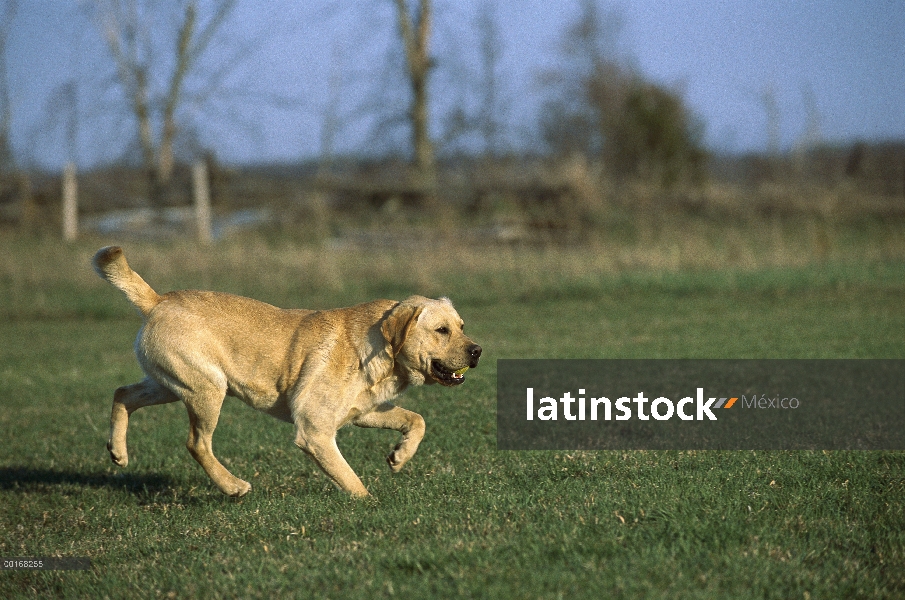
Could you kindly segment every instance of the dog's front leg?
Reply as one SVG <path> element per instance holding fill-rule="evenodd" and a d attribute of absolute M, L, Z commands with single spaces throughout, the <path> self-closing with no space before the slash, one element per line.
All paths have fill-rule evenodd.
<path fill-rule="evenodd" d="M 396 406 L 390 403 L 383 403 L 369 413 L 364 414 L 353 420 L 353 424 L 360 427 L 392 429 L 401 432 L 404 436 L 387 458 L 387 462 L 393 472 L 399 472 L 403 466 L 415 453 L 425 433 L 425 423 L 423 418 L 418 414 Z"/>
<path fill-rule="evenodd" d="M 297 423 L 297 432 L 295 443 L 298 447 L 308 454 L 337 487 L 355 497 L 364 497 L 370 495 L 366 488 L 339 451 L 335 438 L 335 431 L 329 431 L 318 428 L 309 423 Z"/>

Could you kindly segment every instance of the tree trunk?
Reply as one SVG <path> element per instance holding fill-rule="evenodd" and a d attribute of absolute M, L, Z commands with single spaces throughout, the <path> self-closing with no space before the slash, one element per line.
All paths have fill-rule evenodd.
<path fill-rule="evenodd" d="M 430 0 L 420 0 L 417 22 L 409 15 L 405 0 L 396 0 L 400 31 L 404 47 L 409 80 L 412 91 L 412 102 L 410 113 L 416 184 L 427 205 L 434 204 L 436 199 L 436 165 L 433 144 L 429 132 L 429 114 L 428 79 L 432 64 L 428 50 L 431 22 L 431 9 Z"/>

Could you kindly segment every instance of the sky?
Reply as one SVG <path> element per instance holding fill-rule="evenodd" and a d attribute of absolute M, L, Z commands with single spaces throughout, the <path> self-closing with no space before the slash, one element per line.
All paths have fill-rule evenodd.
<path fill-rule="evenodd" d="M 678 90 L 704 126 L 706 145 L 724 153 L 768 150 L 770 125 L 764 97 L 774 99 L 782 151 L 808 140 L 839 144 L 859 140 L 905 140 L 905 4 L 899 0 L 634 0 L 613 0 L 600 6 L 620 18 L 618 51 L 649 79 Z M 267 3 L 241 0 L 200 68 L 206 76 L 225 63 L 233 66 L 223 84 L 224 100 L 187 102 L 182 115 L 202 144 L 227 163 L 288 162 L 317 156 L 324 150 L 359 153 L 405 141 L 400 128 L 378 129 L 377 110 L 385 115 L 404 110 L 407 92 L 398 72 L 399 56 L 391 1 L 341 2 L 271 0 Z M 126 154 L 134 134 L 97 21 L 90 18 L 83 0 L 19 0 L 8 42 L 6 59 L 11 92 L 13 145 L 20 161 L 56 169 L 73 155 L 79 166 L 90 167 Z M 499 86 L 509 146 L 530 148 L 537 143 L 536 126 L 545 95 L 541 74 L 560 65 L 563 31 L 578 13 L 579 1 L 547 0 L 435 0 L 435 25 L 431 48 L 437 65 L 431 80 L 433 135 L 442 138 L 444 118 L 476 88 L 479 39 L 474 25 L 480 6 L 489 6 L 496 18 L 500 42 Z M 61 99 L 61 85 L 74 81 L 77 100 L 74 114 Z M 67 143 L 65 124 L 70 113 L 78 116 L 75 147 Z"/>

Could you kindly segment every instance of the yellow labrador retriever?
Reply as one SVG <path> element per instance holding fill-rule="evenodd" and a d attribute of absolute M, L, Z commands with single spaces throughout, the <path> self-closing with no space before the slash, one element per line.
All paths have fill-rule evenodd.
<path fill-rule="evenodd" d="M 126 467 L 128 460 L 126 439 L 129 415 L 139 408 L 182 400 L 188 411 L 190 426 L 187 449 L 225 495 L 241 496 L 249 492 L 252 485 L 229 472 L 212 453 L 212 439 L 225 395 L 237 397 L 254 408 L 295 425 L 295 444 L 309 455 L 339 488 L 355 496 L 368 496 L 367 489 L 342 456 L 335 441 L 336 430 L 349 423 L 362 427 L 395 429 L 403 434 L 400 442 L 386 460 L 395 473 L 413 456 L 426 430 L 423 417 L 388 402 L 411 385 L 439 383 L 448 387 L 462 384 L 466 368 L 476 368 L 482 349 L 463 333 L 463 322 L 447 298 L 436 300 L 414 295 L 403 301 L 380 300 L 334 310 L 285 310 L 251 299 L 223 293 L 203 291 L 175 291 L 160 296 L 130 267 L 120 247 L 99 249 L 92 262 L 99 275 L 121 290 L 145 319 L 134 346 L 145 380 L 115 390 L 108 449 L 115 464 Z"/>

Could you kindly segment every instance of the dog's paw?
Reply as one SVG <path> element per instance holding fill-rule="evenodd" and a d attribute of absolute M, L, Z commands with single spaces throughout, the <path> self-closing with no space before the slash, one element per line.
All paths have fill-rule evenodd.
<path fill-rule="evenodd" d="M 392 472 L 397 473 L 399 472 L 407 461 L 405 460 L 400 460 L 395 449 L 386 459 L 389 466 Z"/>
<path fill-rule="evenodd" d="M 238 478 L 235 483 L 223 488 L 223 492 L 232 497 L 241 497 L 250 492 L 252 488 L 251 484 Z"/>
<path fill-rule="evenodd" d="M 366 490 L 363 492 L 354 492 L 351 494 L 352 498 L 359 499 L 369 498 L 373 498 L 373 496 Z"/>
<path fill-rule="evenodd" d="M 112 443 L 108 441 L 107 448 L 110 454 L 113 463 L 121 467 L 126 467 L 128 463 L 128 455 L 126 451 L 119 452 L 114 449 Z"/>

